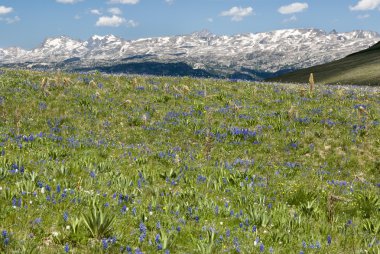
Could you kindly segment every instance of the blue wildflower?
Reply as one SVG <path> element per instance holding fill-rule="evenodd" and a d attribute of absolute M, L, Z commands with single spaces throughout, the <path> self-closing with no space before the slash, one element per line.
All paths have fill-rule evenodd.
<path fill-rule="evenodd" d="M 263 243 L 261 243 L 260 248 L 260 252 L 264 252 L 264 248 L 265 250 Z"/>
<path fill-rule="evenodd" d="M 235 237 L 233 241 L 233 242 L 236 252 L 240 253 L 241 252 L 240 247 L 240 245 L 237 237 Z"/>
<path fill-rule="evenodd" d="M 102 239 L 102 245 L 104 250 L 107 250 L 108 248 L 108 243 L 107 239 Z"/>
<path fill-rule="evenodd" d="M 142 242 L 144 241 L 146 237 L 146 233 L 147 229 L 144 223 L 142 221 L 139 226 L 140 234 L 139 241 Z"/>
<path fill-rule="evenodd" d="M 65 211 L 63 215 L 63 218 L 66 223 L 68 220 L 68 212 Z"/>
<path fill-rule="evenodd" d="M 327 241 L 328 245 L 330 245 L 332 241 L 331 235 L 328 235 L 327 237 Z"/>
<path fill-rule="evenodd" d="M 229 229 L 227 229 L 226 232 L 226 236 L 227 238 L 230 237 L 230 233 L 231 234 Z"/>
<path fill-rule="evenodd" d="M 64 247 L 64 249 L 65 253 L 69 253 L 70 249 L 68 243 L 66 243 Z"/>

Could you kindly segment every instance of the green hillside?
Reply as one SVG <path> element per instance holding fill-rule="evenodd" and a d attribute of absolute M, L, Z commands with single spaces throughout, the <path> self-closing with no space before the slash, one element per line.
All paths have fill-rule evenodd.
<path fill-rule="evenodd" d="M 367 49 L 350 55 L 342 59 L 325 64 L 312 67 L 300 70 L 277 77 L 269 80 L 270 81 L 293 82 L 307 82 L 310 74 L 313 73 L 317 83 L 328 84 L 344 84 L 367 85 L 380 85 L 380 42 Z"/>

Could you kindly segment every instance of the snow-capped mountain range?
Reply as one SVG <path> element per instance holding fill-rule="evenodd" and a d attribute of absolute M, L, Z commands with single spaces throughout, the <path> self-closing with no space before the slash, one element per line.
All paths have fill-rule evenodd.
<path fill-rule="evenodd" d="M 205 30 L 187 35 L 167 37 L 147 38 L 135 40 L 126 40 L 112 35 L 102 36 L 95 35 L 85 41 L 77 40 L 64 36 L 46 39 L 40 46 L 32 50 L 26 50 L 19 48 L 10 48 L 0 49 L 0 65 L 10 66 L 15 65 L 27 67 L 40 66 L 54 67 L 58 64 L 60 68 L 73 69 L 86 67 L 107 66 L 125 63 L 143 63 L 147 62 L 170 63 L 185 63 L 195 69 L 201 69 L 213 73 L 232 73 L 236 72 L 250 74 L 257 72 L 269 73 L 292 69 L 298 69 L 328 62 L 344 57 L 350 54 L 367 48 L 380 40 L 380 34 L 370 31 L 356 30 L 351 32 L 339 33 L 335 31 L 327 32 L 317 29 L 287 29 L 261 33 L 240 34 L 232 36 L 217 36 Z"/>

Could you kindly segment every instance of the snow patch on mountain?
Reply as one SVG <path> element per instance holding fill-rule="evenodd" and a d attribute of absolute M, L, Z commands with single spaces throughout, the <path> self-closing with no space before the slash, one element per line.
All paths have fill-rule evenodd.
<path fill-rule="evenodd" d="M 342 58 L 350 54 L 367 48 L 380 40 L 380 34 L 370 31 L 356 30 L 351 32 L 339 33 L 334 30 L 328 33 L 318 29 L 285 29 L 270 32 L 241 34 L 230 36 L 217 36 L 206 30 L 186 35 L 166 37 L 146 38 L 135 40 L 125 40 L 113 35 L 100 36 L 95 35 L 85 41 L 75 40 L 65 36 L 46 39 L 40 46 L 32 50 L 26 50 L 18 48 L 12 48 L 0 49 L 0 64 L 40 63 L 51 64 L 59 63 L 72 58 L 79 58 L 81 61 L 74 61 L 77 66 L 93 66 L 99 64 L 113 64 L 128 61 L 184 62 L 196 68 L 201 68 L 213 70 L 224 70 L 239 71 L 243 68 L 257 71 L 270 72 L 275 72 L 287 69 L 296 69 L 308 67 Z"/>

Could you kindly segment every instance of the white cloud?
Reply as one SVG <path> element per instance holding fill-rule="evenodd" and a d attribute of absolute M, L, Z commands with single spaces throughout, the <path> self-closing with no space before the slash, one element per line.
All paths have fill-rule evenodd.
<path fill-rule="evenodd" d="M 74 18 L 76 20 L 80 20 L 81 18 L 81 16 L 79 15 L 75 15 Z"/>
<path fill-rule="evenodd" d="M 291 14 L 301 12 L 305 10 L 309 7 L 307 3 L 304 3 L 296 2 L 289 5 L 283 6 L 281 6 L 278 10 L 278 12 L 282 14 Z"/>
<path fill-rule="evenodd" d="M 127 20 L 126 24 L 128 28 L 129 27 L 137 27 L 139 25 L 138 22 L 137 22 L 133 20 Z"/>
<path fill-rule="evenodd" d="M 115 15 L 111 16 L 113 17 L 105 16 L 100 17 L 96 23 L 96 26 L 105 26 L 114 27 L 118 27 L 121 25 L 126 23 L 127 21 L 126 19 Z"/>
<path fill-rule="evenodd" d="M 174 3 L 174 0 L 165 0 L 166 3 L 170 5 Z"/>
<path fill-rule="evenodd" d="M 253 14 L 253 8 L 251 7 L 244 8 L 234 6 L 236 7 L 232 7 L 231 9 L 227 11 L 224 11 L 219 15 L 224 16 L 230 16 L 232 21 L 240 21 L 245 17 Z"/>
<path fill-rule="evenodd" d="M 13 24 L 19 22 L 21 19 L 17 16 L 16 16 L 12 18 L 0 18 L 0 21 L 4 21 L 8 24 Z"/>
<path fill-rule="evenodd" d="M 213 18 L 208 18 L 207 21 L 211 23 L 214 21 Z"/>
<path fill-rule="evenodd" d="M 56 2 L 64 4 L 73 4 L 84 0 L 56 0 Z"/>
<path fill-rule="evenodd" d="M 96 9 L 91 9 L 90 12 L 91 14 L 98 15 L 102 15 L 102 12 L 100 10 Z"/>
<path fill-rule="evenodd" d="M 379 7 L 380 7 L 380 0 L 359 0 L 359 1 L 355 6 L 351 6 L 349 7 L 351 11 L 358 11 L 373 10 Z"/>
<path fill-rule="evenodd" d="M 140 0 L 109 0 L 109 2 L 107 3 L 114 4 L 135 4 L 139 3 Z"/>
<path fill-rule="evenodd" d="M 14 10 L 13 9 L 12 7 L 0 6 L 0 15 L 2 15 L 10 13 Z"/>
<path fill-rule="evenodd" d="M 114 15 L 121 15 L 122 13 L 122 12 L 120 8 L 114 7 L 116 8 L 110 8 L 109 7 L 108 12 Z"/>
<path fill-rule="evenodd" d="M 289 18 L 283 20 L 284 23 L 288 23 L 297 21 L 298 20 L 296 16 L 294 15 Z"/>
<path fill-rule="evenodd" d="M 358 15 L 357 18 L 360 19 L 366 19 L 370 17 L 370 15 L 369 14 L 366 14 L 362 15 Z"/>

